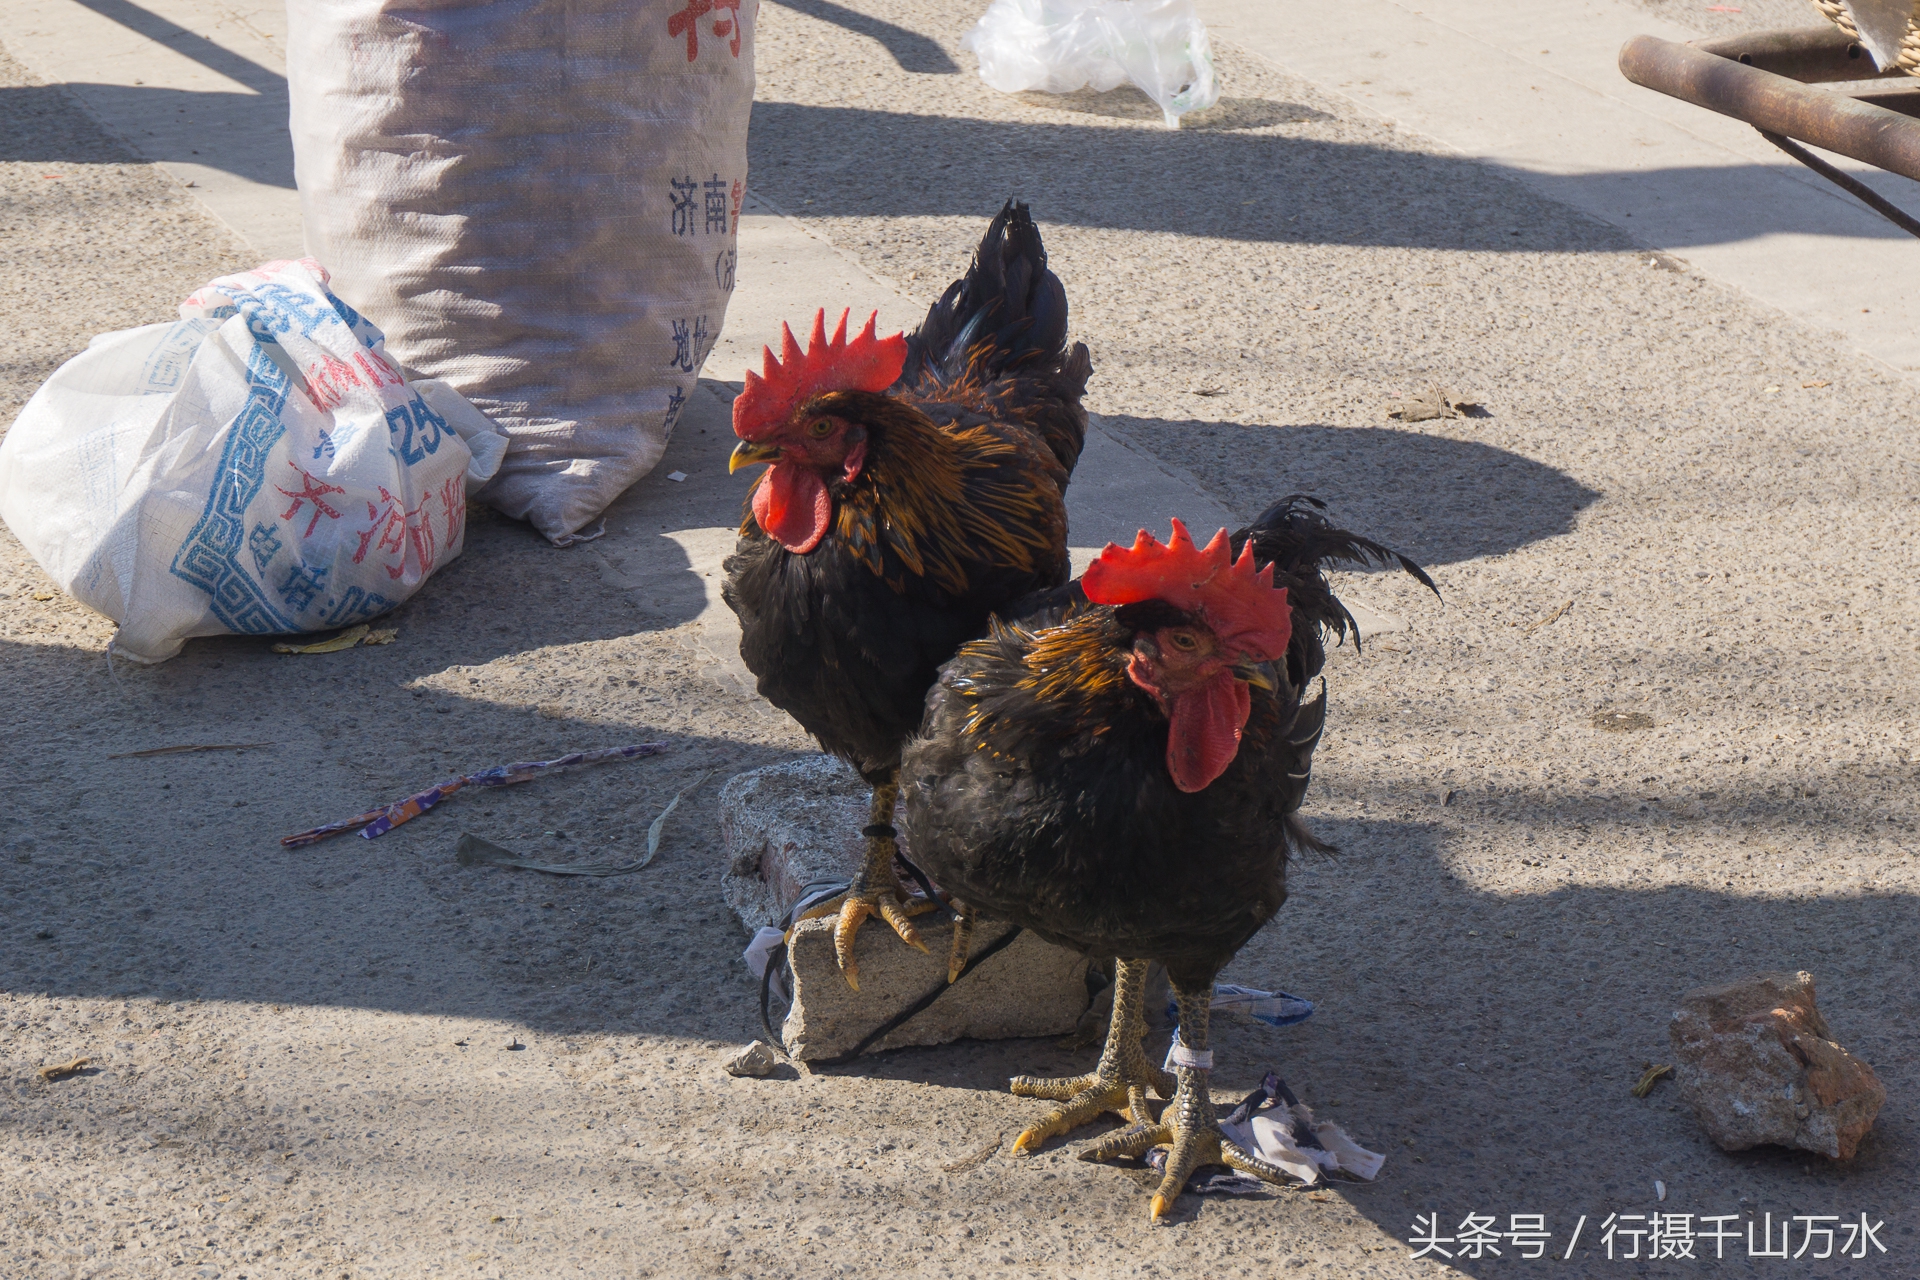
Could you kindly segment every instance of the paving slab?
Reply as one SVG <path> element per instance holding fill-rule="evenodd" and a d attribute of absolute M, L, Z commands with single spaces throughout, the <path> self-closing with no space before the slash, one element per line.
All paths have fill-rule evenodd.
<path fill-rule="evenodd" d="M 1495 0 L 1353 0 L 1338 8 L 1203 0 L 1200 11 L 1217 34 L 1337 93 L 1366 111 L 1517 176 L 1532 189 L 1618 228 L 1636 243 L 1680 255 L 1692 267 L 1847 341 L 1904 374 L 1920 374 L 1920 260 L 1910 237 L 1771 146 L 1750 126 L 1631 83 L 1617 70 L 1618 49 L 1636 33 L 1681 42 L 1703 38 L 1709 5 L 1647 5 L 1618 0 L 1516 5 Z M 1822 155 L 1899 204 L 1915 206 L 1920 186 L 1841 156 Z M 1768 5 L 1740 24 L 1812 27 L 1823 21 L 1811 5 Z"/>
<path fill-rule="evenodd" d="M 43 81 L 64 87 L 103 128 L 185 187 L 261 259 L 302 257 L 304 249 L 288 128 L 285 9 L 282 5 L 195 0 L 5 0 L 0 3 L 0 31 L 10 52 Z"/>

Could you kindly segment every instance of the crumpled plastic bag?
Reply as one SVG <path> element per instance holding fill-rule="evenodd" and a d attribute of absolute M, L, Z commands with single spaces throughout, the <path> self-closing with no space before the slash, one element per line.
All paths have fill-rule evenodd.
<path fill-rule="evenodd" d="M 1264 1023 L 1275 1028 L 1290 1026 L 1303 1022 L 1312 1016 L 1315 1006 L 1311 1001 L 1283 992 L 1261 990 L 1237 984 L 1216 983 L 1210 1005 L 1210 1012 Z M 1170 998 L 1166 1004 L 1166 1022 L 1178 1023 L 1178 1002 Z"/>
<path fill-rule="evenodd" d="M 1376 1178 L 1387 1157 L 1358 1146 L 1334 1121 L 1316 1121 L 1310 1108 L 1303 1104 L 1274 1072 L 1267 1072 L 1260 1087 L 1247 1095 L 1232 1111 L 1218 1118 L 1222 1134 L 1236 1144 L 1276 1165 L 1308 1187 L 1325 1186 L 1324 1173 L 1337 1172 L 1368 1182 Z M 1269 1185 L 1252 1175 L 1218 1165 L 1202 1167 L 1192 1175 L 1185 1190 L 1200 1194 L 1250 1195 L 1271 1191 Z M 1148 1167 L 1164 1172 L 1167 1149 L 1156 1148 L 1147 1157 Z"/>
<path fill-rule="evenodd" d="M 963 41 L 979 58 L 981 78 L 1001 92 L 1040 91 L 1065 94 L 1087 86 L 1104 93 L 1129 80 L 1161 107 L 1168 128 L 1178 128 L 1181 115 L 1215 105 L 1220 93 L 1206 32 L 1192 0 L 995 0 Z"/>
<path fill-rule="evenodd" d="M 0 441 L 0 516 L 61 588 L 119 624 L 111 651 L 139 662 L 165 661 L 194 635 L 295 633 L 350 626 L 394 608 L 463 548 L 467 497 L 499 469 L 507 441 L 488 418 L 443 381 L 408 379 L 386 354 L 383 333 L 328 291 L 328 275 L 316 261 L 276 261 L 205 285 L 179 306 L 179 320 L 103 335 L 54 373 Z"/>

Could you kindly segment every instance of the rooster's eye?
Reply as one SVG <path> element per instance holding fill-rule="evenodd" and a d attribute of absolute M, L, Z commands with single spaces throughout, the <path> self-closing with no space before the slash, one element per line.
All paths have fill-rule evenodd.
<path fill-rule="evenodd" d="M 1175 647 L 1183 651 L 1194 651 L 1197 647 L 1197 640 L 1189 633 L 1176 631 L 1169 633 L 1169 637 Z"/>
<path fill-rule="evenodd" d="M 822 419 L 813 423 L 808 430 L 814 438 L 824 438 L 830 434 L 833 428 L 833 422 L 828 419 Z"/>

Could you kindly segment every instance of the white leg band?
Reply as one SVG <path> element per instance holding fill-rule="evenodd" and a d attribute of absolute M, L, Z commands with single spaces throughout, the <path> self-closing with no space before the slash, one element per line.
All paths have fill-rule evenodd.
<path fill-rule="evenodd" d="M 1163 1069 L 1170 1070 L 1176 1067 L 1204 1070 L 1211 1070 L 1213 1066 L 1213 1053 L 1212 1049 L 1196 1050 L 1189 1048 L 1182 1043 L 1176 1034 L 1163 1065 Z"/>

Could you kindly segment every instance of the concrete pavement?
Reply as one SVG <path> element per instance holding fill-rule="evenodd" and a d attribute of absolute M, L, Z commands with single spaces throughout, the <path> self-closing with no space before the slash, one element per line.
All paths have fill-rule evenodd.
<path fill-rule="evenodd" d="M 723 352 L 660 468 L 622 500 L 602 541 L 558 553 L 522 527 L 477 516 L 465 555 L 392 617 L 394 645 L 289 659 L 248 638 L 201 640 L 158 669 L 107 668 L 104 622 L 58 595 L 8 536 L 0 544 L 0 1096 L 0 1274 L 80 1277 L 709 1277 L 1504 1276 L 1532 1265 L 1511 1256 L 1410 1259 L 1416 1218 L 1542 1213 L 1558 1254 L 1586 1218 L 1569 1274 L 1614 1275 L 1597 1230 L 1608 1214 L 1870 1218 L 1890 1252 L 1817 1264 L 1861 1280 L 1912 1272 L 1920 1061 L 1913 931 L 1920 886 L 1916 388 L 1845 342 L 1704 273 L 1652 270 L 1623 231 L 1223 37 L 1228 105 L 1174 135 L 1132 94 L 1003 97 L 980 86 L 960 41 L 972 17 L 936 0 L 784 0 L 761 9 L 753 181 L 769 202 Z M 1092 1130 L 1020 1161 L 992 1153 L 1040 1108 L 1005 1094 L 1007 1074 L 1084 1071 L 1092 1057 L 1042 1042 L 973 1043 L 887 1054 L 834 1074 L 734 1081 L 717 1064 L 757 1030 L 756 1001 L 721 894 L 712 786 L 686 797 L 645 874 L 581 884 L 456 865 L 459 830 L 556 860 L 623 859 L 670 796 L 711 768 L 728 773 L 811 749 L 802 734 L 747 695 L 714 628 L 712 561 L 731 504 L 725 386 L 783 308 L 864 300 L 904 319 L 953 273 L 1008 193 L 1032 199 L 1097 368 L 1089 399 L 1113 439 L 1232 512 L 1299 489 L 1435 570 L 1445 604 L 1393 578 L 1358 580 L 1409 629 L 1329 656 L 1330 715 L 1304 817 L 1342 852 L 1291 867 L 1289 903 L 1225 976 L 1317 1000 L 1307 1024 L 1216 1026 L 1216 1097 L 1231 1099 L 1269 1068 L 1389 1162 L 1378 1183 L 1233 1201 L 1181 1199 L 1171 1223 L 1148 1227 L 1141 1174 L 1075 1160 Z M 181 282 L 231 265 L 222 230 L 157 173 L 83 130 L 80 113 L 0 62 L 11 159 L 0 157 L 0 274 L 49 360 L 97 332 L 168 314 Z M 1836 1169 L 1782 1151 L 1718 1152 L 1664 1086 L 1630 1097 L 1682 989 L 1779 967 L 1812 969 L 1834 1032 L 1878 1070 L 1892 1097 L 1861 1157 Z M 381 802 L 455 770 L 653 738 L 671 744 L 658 758 L 453 801 L 384 838 L 282 851 L 273 837 Z M 1407 425 L 1384 407 L 1432 380 L 1476 393 L 1492 416 Z M 1753 1271 L 1736 1236 L 1725 1263 L 1642 1259 L 1649 1277 Z M 0 361 L 0 395 L 17 404 L 45 372 Z M 91 1056 L 82 1075 L 42 1083 L 38 1066 Z M 135 752 L 244 742 L 246 751 Z"/>
<path fill-rule="evenodd" d="M 1362 109 L 1508 172 L 1547 197 L 1611 224 L 1642 245 L 1678 254 L 1696 269 L 1804 322 L 1843 334 L 1845 341 L 1908 376 L 1920 372 L 1920 244 L 1764 141 L 1750 126 L 1631 84 L 1618 73 L 1617 50 L 1636 33 L 1682 42 L 1701 37 L 1701 27 L 1681 25 L 1678 5 L 1656 12 L 1627 0 L 1514 4 L 1475 0 L 1349 0 L 1336 8 L 1294 4 L 1242 4 L 1207 0 L 1200 6 L 1211 30 L 1353 101 Z M 1825 157 L 1901 205 L 1920 208 L 1920 185 L 1837 156 Z M 1812 26 L 1821 20 L 1809 5 L 1754 7 L 1742 25 Z"/>

